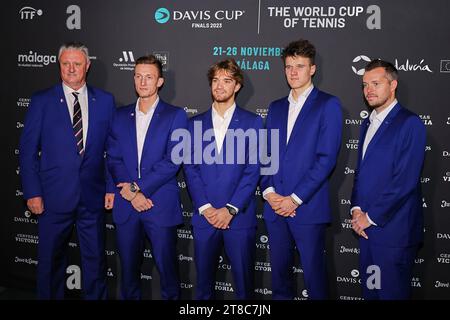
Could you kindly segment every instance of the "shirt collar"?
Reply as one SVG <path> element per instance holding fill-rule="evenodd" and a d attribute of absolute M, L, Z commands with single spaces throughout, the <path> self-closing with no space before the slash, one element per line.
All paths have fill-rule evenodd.
<path fill-rule="evenodd" d="M 72 95 L 73 92 L 77 92 L 82 95 L 84 95 L 86 94 L 87 88 L 86 83 L 81 87 L 77 90 L 72 89 L 63 82 L 63 90 L 65 95 Z"/>
<path fill-rule="evenodd" d="M 307 98 L 314 88 L 314 85 L 312 84 L 299 96 L 303 97 L 303 99 L 299 99 L 296 101 L 294 100 L 293 95 L 293 91 L 291 88 L 288 98 L 289 103 L 292 104 L 296 105 L 301 101 L 305 102 Z"/>
<path fill-rule="evenodd" d="M 141 98 L 138 98 L 137 102 L 136 103 L 135 111 L 137 115 L 142 116 L 147 116 L 151 114 L 151 111 L 154 111 L 159 102 L 159 97 L 158 95 L 154 103 L 149 109 L 147 113 L 142 112 L 139 108 L 139 102 Z"/>
<path fill-rule="evenodd" d="M 236 103 L 233 103 L 233 105 L 225 111 L 223 118 L 224 119 L 228 118 L 232 116 L 236 108 Z M 213 105 L 212 108 L 212 113 L 213 117 L 218 117 L 222 118 L 222 116 L 218 113 L 214 107 Z"/>
<path fill-rule="evenodd" d="M 398 102 L 397 99 L 393 99 L 395 100 L 385 109 L 379 113 L 377 113 L 375 109 L 372 112 L 369 118 L 371 124 L 375 118 L 377 121 L 381 124 L 389 113 L 394 107 Z"/>

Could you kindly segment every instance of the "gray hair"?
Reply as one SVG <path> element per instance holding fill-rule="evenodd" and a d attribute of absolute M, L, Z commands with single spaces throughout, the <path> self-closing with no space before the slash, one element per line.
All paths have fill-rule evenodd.
<path fill-rule="evenodd" d="M 65 50 L 78 50 L 82 52 L 83 52 L 86 57 L 88 64 L 90 61 L 88 49 L 83 43 L 79 42 L 66 42 L 68 43 L 64 43 L 59 49 L 58 58 L 59 61 L 62 54 Z"/>

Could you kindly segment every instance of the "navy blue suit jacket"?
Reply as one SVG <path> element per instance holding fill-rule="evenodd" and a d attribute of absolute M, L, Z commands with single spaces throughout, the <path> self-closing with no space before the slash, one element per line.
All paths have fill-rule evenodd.
<path fill-rule="evenodd" d="M 284 196 L 288 196 L 294 193 L 304 202 L 296 211 L 296 216 L 290 219 L 291 223 L 304 224 L 312 224 L 327 223 L 331 221 L 331 211 L 329 201 L 329 186 L 328 179 L 335 166 L 341 143 L 342 129 L 342 118 L 341 105 L 338 98 L 314 88 L 308 96 L 294 125 L 288 144 L 286 144 L 289 105 L 288 96 L 270 103 L 266 124 L 268 130 L 279 129 L 279 160 L 280 164 L 278 172 L 273 175 L 261 176 L 261 192 L 270 187 L 274 187 L 276 192 Z M 274 221 L 277 215 L 266 201 L 264 208 L 264 218 L 269 221 Z M 269 154 L 273 156 L 269 144 Z"/>
<path fill-rule="evenodd" d="M 368 146 L 363 160 L 362 157 L 362 148 L 369 123 L 369 118 L 362 123 L 359 141 L 358 165 L 356 170 L 351 201 L 352 206 L 360 206 L 363 212 L 368 212 L 369 216 L 377 225 L 369 227 L 365 231 L 372 243 L 393 247 L 406 247 L 420 243 L 423 238 L 423 223 L 420 175 L 425 155 L 426 133 L 425 127 L 420 118 L 397 103 L 386 117 Z"/>
<path fill-rule="evenodd" d="M 28 199 L 39 196 L 43 197 L 45 210 L 56 212 L 65 212 L 72 211 L 80 201 L 91 210 L 98 210 L 104 208 L 104 196 L 107 188 L 106 183 L 108 176 L 105 166 L 104 152 L 115 109 L 114 99 L 112 95 L 104 91 L 88 86 L 88 98 L 89 124 L 87 137 L 84 141 L 85 145 L 85 151 L 83 156 L 79 155 L 62 84 L 59 84 L 51 88 L 38 92 L 32 96 L 20 142 L 20 168 L 23 188 L 24 198 Z M 112 192 L 113 185 L 109 182 L 108 191 Z"/>
<path fill-rule="evenodd" d="M 182 223 L 182 219 L 178 185 L 176 176 L 180 166 L 171 160 L 171 151 L 178 141 L 171 141 L 172 132 L 177 129 L 187 129 L 187 116 L 183 109 L 168 104 L 160 99 L 154 113 L 145 138 L 140 165 L 141 177 L 138 177 L 138 158 L 136 128 L 136 103 L 118 109 L 114 121 L 112 130 L 108 140 L 107 155 L 109 169 L 116 185 L 121 182 L 136 182 L 145 196 L 153 201 L 154 205 L 148 212 L 148 218 L 153 220 L 157 224 L 161 226 L 173 226 Z M 122 198 L 117 187 L 113 212 L 114 223 L 125 223 L 130 215 L 136 213 L 130 202 Z"/>
<path fill-rule="evenodd" d="M 257 156 L 258 148 L 257 144 L 249 144 L 249 140 L 245 139 L 245 150 L 237 151 L 238 144 L 234 142 L 234 147 L 231 151 L 227 145 L 229 139 L 226 136 L 221 152 L 225 163 L 229 153 L 233 152 L 233 164 L 207 164 L 202 158 L 202 164 L 185 164 L 184 169 L 188 187 L 195 208 L 192 223 L 196 227 L 206 228 L 211 226 L 205 218 L 199 214 L 198 208 L 210 202 L 214 208 L 222 208 L 228 203 L 238 208 L 239 212 L 232 220 L 229 228 L 247 228 L 256 226 L 256 213 L 255 192 L 259 176 L 259 162 Z M 240 129 L 244 130 L 254 129 L 258 136 L 258 129 L 262 129 L 262 118 L 237 106 L 227 130 Z M 190 119 L 189 124 L 189 131 L 194 138 L 194 123 L 201 124 L 203 133 L 207 130 L 213 130 L 212 115 L 212 109 Z M 211 141 L 203 141 L 197 152 L 203 152 L 206 146 L 215 141 L 214 136 Z M 191 160 L 194 161 L 194 139 L 192 139 L 192 149 Z M 256 161 L 248 161 L 253 156 Z M 238 156 L 242 162 L 238 163 Z"/>

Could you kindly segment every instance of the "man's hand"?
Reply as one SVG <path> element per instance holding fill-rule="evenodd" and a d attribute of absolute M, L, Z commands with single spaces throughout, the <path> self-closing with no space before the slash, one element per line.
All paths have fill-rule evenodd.
<path fill-rule="evenodd" d="M 121 196 L 128 201 L 129 201 L 133 200 L 136 195 L 136 193 L 131 191 L 130 188 L 131 183 L 126 182 L 122 182 L 117 185 L 117 187 L 122 188 L 120 192 Z"/>
<path fill-rule="evenodd" d="M 216 210 L 215 212 L 215 216 L 213 220 L 213 226 L 216 228 L 221 229 L 225 229 L 229 228 L 229 224 L 233 217 L 229 212 L 227 208 L 226 207 L 222 207 L 222 208 Z"/>
<path fill-rule="evenodd" d="M 34 197 L 27 200 L 27 205 L 30 210 L 33 214 L 39 215 L 43 213 L 44 209 L 44 205 L 42 197 Z"/>
<path fill-rule="evenodd" d="M 276 213 L 281 216 L 286 217 L 294 217 L 295 215 L 295 210 L 296 210 L 298 206 L 289 195 L 285 197 L 282 197 L 273 208 Z"/>
<path fill-rule="evenodd" d="M 368 237 L 364 230 L 370 226 L 371 226 L 370 222 L 369 222 L 367 217 L 367 213 L 362 212 L 360 209 L 354 209 L 352 212 L 352 228 L 358 235 L 363 237 L 368 240 Z"/>
<path fill-rule="evenodd" d="M 150 209 L 153 207 L 153 203 L 150 199 L 146 198 L 144 194 L 140 192 L 137 193 L 137 194 L 131 202 L 131 203 L 135 210 L 139 211 L 137 212 L 142 212 Z"/>
<path fill-rule="evenodd" d="M 105 209 L 109 210 L 113 208 L 114 203 L 114 199 L 115 195 L 114 193 L 106 193 L 105 196 Z"/>
<path fill-rule="evenodd" d="M 267 201 L 272 208 L 273 210 L 277 205 L 278 207 L 279 202 L 283 199 L 283 196 L 280 195 L 275 192 L 269 192 L 265 197 Z"/>

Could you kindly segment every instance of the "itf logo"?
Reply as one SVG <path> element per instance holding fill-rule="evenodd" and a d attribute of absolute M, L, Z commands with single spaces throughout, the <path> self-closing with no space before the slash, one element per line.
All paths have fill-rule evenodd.
<path fill-rule="evenodd" d="M 25 7 L 21 8 L 19 12 L 21 20 L 33 20 L 33 19 L 36 15 L 38 16 L 42 16 L 43 12 L 43 10 L 30 7 L 26 6 L 28 7 Z"/>
<path fill-rule="evenodd" d="M 164 8 L 158 8 L 155 12 L 154 17 L 157 23 L 163 24 L 167 22 L 170 18 L 170 13 L 168 9 Z"/>

